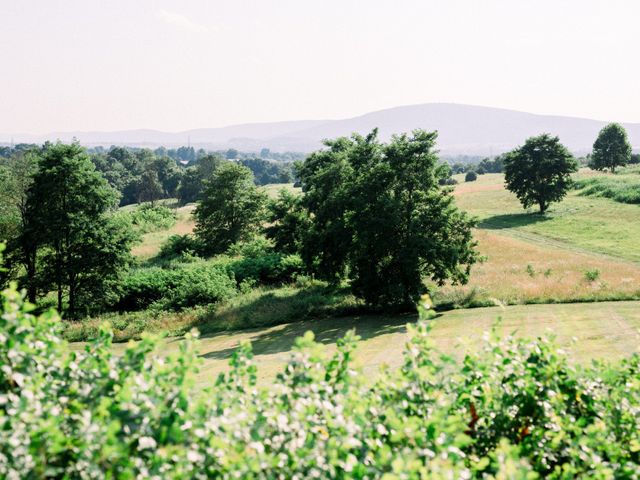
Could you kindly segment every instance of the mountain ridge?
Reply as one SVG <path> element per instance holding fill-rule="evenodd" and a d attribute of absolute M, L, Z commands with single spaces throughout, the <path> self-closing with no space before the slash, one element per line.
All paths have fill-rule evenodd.
<path fill-rule="evenodd" d="M 175 132 L 168 132 L 151 129 L 139 129 L 112 131 L 57 132 L 41 135 L 17 134 L 11 136 L 15 142 L 41 143 L 47 140 L 71 141 L 74 137 L 87 146 L 125 145 L 143 147 L 172 147 L 190 144 L 196 148 L 219 149 L 235 148 L 246 151 L 258 151 L 264 147 L 275 151 L 293 151 L 308 152 L 321 148 L 323 139 L 356 133 L 365 134 L 378 127 L 380 137 L 385 140 L 395 133 L 403 133 L 419 128 L 439 131 L 438 147 L 443 154 L 491 155 L 509 150 L 523 143 L 527 137 L 545 132 L 558 136 L 575 153 L 585 153 L 589 151 L 600 129 L 609 122 L 572 116 L 546 115 L 501 108 L 451 103 L 428 103 L 387 108 L 344 119 L 330 120 L 311 120 L 246 123 L 213 128 L 201 128 Z M 621 123 L 628 131 L 630 141 L 635 149 L 640 148 L 640 123 Z"/>

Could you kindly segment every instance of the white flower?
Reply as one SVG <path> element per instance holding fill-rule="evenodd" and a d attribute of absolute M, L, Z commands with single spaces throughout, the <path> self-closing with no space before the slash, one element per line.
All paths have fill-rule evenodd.
<path fill-rule="evenodd" d="M 153 438 L 149 437 L 140 437 L 138 443 L 138 448 L 139 450 L 152 449 L 156 447 L 157 445 L 156 441 Z"/>
<path fill-rule="evenodd" d="M 194 463 L 201 462 L 204 460 L 204 456 L 200 453 L 194 450 L 189 450 L 187 453 L 187 460 L 190 462 Z"/>
<path fill-rule="evenodd" d="M 21 373 L 15 372 L 17 373 L 13 373 L 12 378 L 17 385 L 21 387 L 23 386 L 25 377 Z"/>

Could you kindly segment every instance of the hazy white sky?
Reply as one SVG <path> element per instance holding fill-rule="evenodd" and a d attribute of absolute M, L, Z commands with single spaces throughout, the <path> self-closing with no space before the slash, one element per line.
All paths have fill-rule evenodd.
<path fill-rule="evenodd" d="M 245 122 L 348 117 L 387 107 L 428 102 L 451 102 L 495 106 L 534 112 L 580 116 L 608 120 L 640 122 L 640 1 L 632 0 L 361 0 L 174 0 L 0 0 L 0 133 L 149 128 L 173 131 Z"/>

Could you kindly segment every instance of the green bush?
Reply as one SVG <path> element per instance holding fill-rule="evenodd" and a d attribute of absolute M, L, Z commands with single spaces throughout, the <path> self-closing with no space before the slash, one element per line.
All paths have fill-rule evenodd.
<path fill-rule="evenodd" d="M 408 326 L 410 336 L 400 369 L 382 373 L 376 382 L 354 368 L 352 361 L 357 338 L 353 333 L 339 341 L 335 353 L 328 357 L 310 333 L 297 341 L 290 362 L 266 388 L 256 387 L 257 372 L 249 345 L 244 343 L 231 359 L 229 371 L 203 392 L 193 387 L 198 361 L 193 335 L 188 335 L 175 354 L 162 355 L 150 338 L 130 345 L 120 356 L 111 353 L 111 334 L 104 330 L 85 350 L 70 353 L 58 337 L 60 322 L 56 315 L 31 316 L 15 290 L 3 293 L 0 337 L 0 478 L 418 478 L 483 478 L 506 479 L 555 478 L 638 478 L 640 459 L 640 354 L 616 364 L 596 363 L 582 369 L 576 368 L 550 339 L 527 340 L 490 335 L 477 354 L 468 354 L 460 364 L 434 350 L 427 323 Z"/>
<path fill-rule="evenodd" d="M 170 229 L 176 222 L 176 215 L 174 211 L 166 206 L 158 205 L 152 205 L 149 203 L 144 203 L 134 210 L 130 212 L 125 213 L 130 219 L 131 223 L 138 233 L 147 233 L 155 231 Z"/>
<path fill-rule="evenodd" d="M 580 195 L 608 198 L 620 203 L 635 204 L 640 204 L 640 177 L 636 178 L 617 176 L 612 177 L 598 176 L 581 180 L 575 181 L 575 188 L 580 190 Z"/>
<path fill-rule="evenodd" d="M 129 273 L 122 282 L 122 293 L 116 309 L 122 311 L 134 311 L 152 307 L 163 310 L 180 310 L 187 307 L 215 303 L 230 297 L 236 293 L 236 282 L 225 266 L 213 263 L 201 262 L 174 265 L 172 269 L 166 268 L 153 267 L 137 269 Z"/>
<path fill-rule="evenodd" d="M 304 273 L 304 265 L 300 256 L 294 254 L 290 255 L 284 255 L 277 253 L 270 253 L 261 256 L 241 258 L 232 262 L 229 267 L 235 278 L 239 284 L 246 282 L 265 285 L 289 282 L 293 281 L 297 275 Z"/>
<path fill-rule="evenodd" d="M 187 256 L 202 256 L 204 249 L 201 241 L 194 236 L 186 234 L 188 235 L 171 235 L 162 246 L 156 258 L 162 261 L 181 259 L 185 258 Z"/>
<path fill-rule="evenodd" d="M 589 282 L 593 282 L 597 280 L 600 276 L 600 272 L 599 269 L 595 268 L 594 269 L 586 270 L 584 273 L 585 279 Z"/>
<path fill-rule="evenodd" d="M 465 176 L 465 182 L 469 182 L 476 181 L 477 179 L 477 173 L 473 171 L 468 171 Z"/>

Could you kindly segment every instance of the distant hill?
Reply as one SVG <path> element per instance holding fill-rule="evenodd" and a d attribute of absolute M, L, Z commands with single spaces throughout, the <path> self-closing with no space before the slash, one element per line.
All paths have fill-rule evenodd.
<path fill-rule="evenodd" d="M 527 137 L 544 132 L 558 135 L 563 143 L 576 153 L 584 153 L 590 151 L 598 132 L 607 122 L 588 119 L 534 114 L 504 109 L 446 103 L 427 104 L 396 107 L 342 120 L 313 120 L 246 124 L 217 128 L 205 128 L 173 133 L 153 130 L 132 130 L 109 132 L 57 132 L 46 135 L 12 135 L 15 142 L 42 142 L 46 140 L 56 140 L 69 141 L 75 137 L 84 145 L 122 145 L 156 147 L 162 145 L 169 147 L 190 144 L 198 148 L 222 149 L 233 148 L 245 151 L 257 151 L 265 147 L 275 151 L 294 151 L 309 152 L 321 147 L 323 139 L 346 135 L 356 132 L 365 134 L 375 127 L 379 128 L 381 137 L 387 140 L 392 133 L 408 132 L 414 129 L 439 130 L 439 150 L 445 154 L 487 155 L 500 153 L 521 144 Z M 635 150 L 640 148 L 640 124 L 624 124 Z"/>

